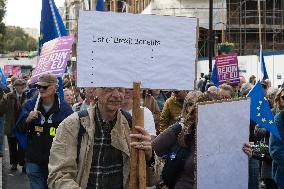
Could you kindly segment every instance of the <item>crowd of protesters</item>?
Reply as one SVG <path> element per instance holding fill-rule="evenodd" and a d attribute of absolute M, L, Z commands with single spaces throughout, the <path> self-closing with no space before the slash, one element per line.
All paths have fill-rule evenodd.
<path fill-rule="evenodd" d="M 55 75 L 48 73 L 40 76 L 38 82 L 33 85 L 28 84 L 29 77 L 22 79 L 15 76 L 8 78 L 6 87 L 1 84 L 0 97 L 0 156 L 3 156 L 3 135 L 7 136 L 8 141 L 11 170 L 16 171 L 21 166 L 22 172 L 26 173 L 29 181 L 30 189 L 65 188 L 79 188 L 118 189 L 127 188 L 129 183 L 130 161 L 130 147 L 145 151 L 147 168 L 147 184 L 156 188 L 190 189 L 195 187 L 194 160 L 194 153 L 196 145 L 193 139 L 196 129 L 196 122 L 195 105 L 200 102 L 245 97 L 256 83 L 256 76 L 251 76 L 247 82 L 244 77 L 240 77 L 240 82 L 234 86 L 228 82 L 216 87 L 210 80 L 210 75 L 203 75 L 198 79 L 195 91 L 179 91 L 143 90 L 141 97 L 141 105 L 144 109 L 144 128 L 131 123 L 133 90 L 118 88 L 77 88 L 68 76 L 63 78 L 63 98 L 56 92 L 58 88 L 58 81 Z M 275 121 L 283 141 L 274 137 L 264 128 L 251 121 L 249 141 L 244 141 L 243 151 L 249 156 L 249 189 L 265 188 L 270 189 L 284 189 L 284 86 L 277 88 L 271 87 L 270 80 L 262 80 L 261 84 L 275 116 Z M 176 164 L 172 165 L 167 164 L 169 157 L 163 155 L 174 148 L 179 150 L 179 155 Z M 254 148 L 255 144 L 262 144 L 266 150 L 260 154 L 255 152 Z M 137 128 L 139 134 L 131 134 L 131 127 Z"/>

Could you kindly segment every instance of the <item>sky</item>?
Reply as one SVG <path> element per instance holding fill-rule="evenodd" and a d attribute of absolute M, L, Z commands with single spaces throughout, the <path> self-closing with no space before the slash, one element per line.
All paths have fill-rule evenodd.
<path fill-rule="evenodd" d="M 37 28 L 39 32 L 40 28 L 41 6 L 42 0 L 7 0 L 7 4 L 6 15 L 4 21 L 6 25 L 11 25 L 23 27 Z M 57 7 L 62 7 L 65 1 L 65 0 L 55 0 Z"/>

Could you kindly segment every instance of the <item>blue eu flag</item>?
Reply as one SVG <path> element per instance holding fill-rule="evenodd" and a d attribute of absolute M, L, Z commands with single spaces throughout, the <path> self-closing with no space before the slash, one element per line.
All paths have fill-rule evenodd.
<path fill-rule="evenodd" d="M 66 36 L 67 36 L 67 32 L 61 17 L 57 8 L 54 2 L 54 0 L 42 0 L 42 5 L 41 18 L 40 27 L 39 52 L 44 43 L 59 37 Z"/>
<path fill-rule="evenodd" d="M 263 52 L 264 51 L 260 50 L 260 62 L 261 66 L 262 78 L 263 80 L 268 79 L 268 76 L 266 68 L 264 59 Z"/>
<path fill-rule="evenodd" d="M 40 30 L 39 49 L 39 53 L 44 43 L 45 43 L 56 38 L 64 36 L 67 36 L 67 32 L 61 17 L 57 8 L 55 4 L 54 0 L 42 0 L 42 6 L 41 17 Z M 62 82 L 59 82 L 58 92 L 60 97 L 63 99 L 64 97 Z M 58 77 L 59 81 L 62 81 L 62 79 Z"/>
<path fill-rule="evenodd" d="M 211 80 L 213 82 L 216 87 L 218 87 L 219 83 L 218 84 L 218 79 L 216 67 L 216 63 L 215 63 L 212 71 Z"/>
<path fill-rule="evenodd" d="M 0 86 L 1 89 L 6 89 L 6 78 L 3 72 L 1 66 L 0 69 L 0 73 L 1 77 Z"/>
<path fill-rule="evenodd" d="M 251 101 L 250 104 L 250 118 L 260 126 L 265 128 L 269 131 L 276 137 L 280 139 L 280 135 L 277 128 L 275 123 L 274 122 L 274 118 L 272 113 L 270 109 L 269 103 L 266 97 L 265 96 L 263 89 L 259 81 L 257 83 L 247 96 L 249 96 Z"/>

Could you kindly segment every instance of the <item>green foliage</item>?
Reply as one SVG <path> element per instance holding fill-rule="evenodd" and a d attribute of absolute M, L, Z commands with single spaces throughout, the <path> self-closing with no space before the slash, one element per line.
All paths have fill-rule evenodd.
<path fill-rule="evenodd" d="M 228 53 L 228 52 L 232 52 L 234 47 L 234 43 L 224 42 L 226 43 L 220 43 L 217 45 L 218 49 L 218 51 Z"/>
<path fill-rule="evenodd" d="M 6 0 L 0 0 L 0 53 L 2 53 L 4 49 L 4 43 L 5 27 L 5 23 L 4 25 L 3 21 L 6 11 Z"/>
<path fill-rule="evenodd" d="M 6 29 L 4 46 L 5 52 L 22 51 L 35 51 L 37 48 L 37 43 L 36 39 L 33 38 L 27 34 L 26 34 L 22 28 L 14 26 L 7 26 Z"/>

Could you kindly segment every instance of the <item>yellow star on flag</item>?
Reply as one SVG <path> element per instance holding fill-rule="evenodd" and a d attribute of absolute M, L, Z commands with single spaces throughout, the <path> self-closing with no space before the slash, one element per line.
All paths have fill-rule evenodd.
<path fill-rule="evenodd" d="M 44 38 L 42 33 L 39 38 L 41 40 Z"/>
<path fill-rule="evenodd" d="M 260 106 L 262 103 L 262 101 L 259 101 Z"/>
<path fill-rule="evenodd" d="M 273 121 L 271 120 L 269 120 L 269 124 L 273 124 Z"/>
<path fill-rule="evenodd" d="M 256 115 L 259 117 L 262 115 L 259 113 Z"/>
<path fill-rule="evenodd" d="M 263 124 L 266 120 L 265 118 L 262 118 L 262 119 Z"/>
<path fill-rule="evenodd" d="M 267 101 L 267 99 L 268 98 L 264 97 L 264 100 Z"/>
<path fill-rule="evenodd" d="M 260 106 L 259 107 L 258 105 L 257 110 L 260 110 Z"/>

